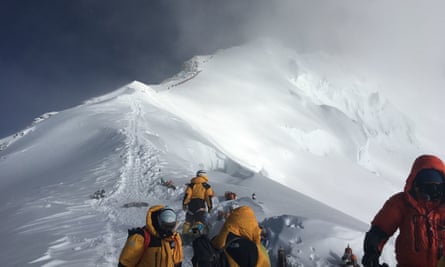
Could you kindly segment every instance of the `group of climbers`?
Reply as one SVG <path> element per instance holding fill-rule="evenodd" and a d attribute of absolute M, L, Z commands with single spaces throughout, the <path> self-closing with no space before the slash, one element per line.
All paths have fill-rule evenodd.
<path fill-rule="evenodd" d="M 380 264 L 379 259 L 383 248 L 388 239 L 398 231 L 395 247 L 396 258 L 398 267 L 445 267 L 445 165 L 438 157 L 430 155 L 422 155 L 415 160 L 409 174 L 403 191 L 389 198 L 371 222 L 371 228 L 366 234 L 364 240 L 364 255 L 361 261 L 364 267 L 374 267 L 389 266 L 384 263 Z M 176 214 L 172 209 L 162 206 L 154 206 L 149 209 L 145 227 L 131 230 L 127 242 L 122 251 L 119 261 L 119 266 L 181 266 L 183 257 L 182 246 L 182 240 L 176 228 L 178 224 Z M 270 266 L 270 262 L 267 252 L 260 242 L 262 233 L 252 209 L 246 205 L 231 210 L 224 223 L 219 234 L 211 240 L 212 247 L 217 251 L 223 251 L 226 266 Z M 182 234 L 186 235 L 195 228 L 200 235 L 206 234 L 207 214 L 211 212 L 213 207 L 212 200 L 214 193 L 205 172 L 199 171 L 187 186 L 183 202 L 183 209 L 187 212 Z M 340 266 L 359 266 L 357 259 L 348 244 L 341 259 Z M 194 266 L 204 267 L 213 265 L 199 263 L 195 261 Z M 232 198 L 237 196 L 226 194 Z M 146 236 L 150 236 L 148 244 Z"/>
<path fill-rule="evenodd" d="M 178 267 L 182 265 L 183 257 L 183 238 L 188 238 L 191 232 L 194 238 L 208 235 L 208 226 L 207 217 L 213 207 L 212 198 L 214 194 L 212 187 L 208 183 L 208 178 L 205 171 L 200 170 L 187 186 L 183 200 L 183 210 L 187 213 L 182 231 L 182 238 L 177 229 L 179 224 L 176 212 L 172 209 L 162 205 L 151 206 L 147 213 L 145 226 L 129 230 L 129 235 L 119 258 L 119 267 L 149 267 L 153 266 L 168 267 Z M 268 254 L 261 242 L 261 230 L 252 209 L 247 206 L 241 206 L 231 211 L 231 215 L 227 218 L 219 234 L 209 242 L 213 252 L 222 253 L 220 257 L 224 257 L 225 266 L 267 267 L 271 266 Z M 213 258 L 205 261 L 193 261 L 193 267 L 205 267 L 216 266 L 216 263 L 212 263 Z M 231 192 L 226 196 L 234 199 L 236 195 Z M 193 254 L 201 254 L 197 249 Z"/>

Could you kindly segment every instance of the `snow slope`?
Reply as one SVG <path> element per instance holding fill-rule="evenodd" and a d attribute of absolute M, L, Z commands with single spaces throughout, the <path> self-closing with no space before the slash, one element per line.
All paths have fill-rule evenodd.
<path fill-rule="evenodd" d="M 261 41 L 221 51 L 214 55 L 196 57 L 186 64 L 184 71 L 161 84 L 151 86 L 136 82 L 67 110 L 44 116 L 19 134 L 0 140 L 0 212 L 2 233 L 0 259 L 9 266 L 116 266 L 120 250 L 125 242 L 127 228 L 144 225 L 147 207 L 131 203 L 166 204 L 177 209 L 182 219 L 181 202 L 185 185 L 197 169 L 209 170 L 210 182 L 220 197 L 228 190 L 238 193 L 238 205 L 249 205 L 254 208 L 258 219 L 272 235 L 268 245 L 273 261 L 278 247 L 285 247 L 290 254 L 289 261 L 296 266 L 332 266 L 338 259 L 348 243 L 360 257 L 364 234 L 373 215 L 390 195 L 402 188 L 411 163 L 419 153 L 440 153 L 430 140 L 425 143 L 408 111 L 397 110 L 378 88 L 350 69 L 336 64 L 336 59 L 326 55 L 300 55 L 270 40 Z M 178 187 L 176 191 L 159 185 L 160 178 L 172 179 Z M 392 248 L 390 243 L 382 258 L 394 265 Z M 93 199 L 89 196 L 99 189 L 105 189 L 106 198 Z M 221 198 L 214 199 L 218 210 L 230 205 Z M 185 266 L 190 266 L 191 248 L 186 246 Z M 221 225 L 212 213 L 213 233 Z M 258 200 L 249 199 L 254 191 Z"/>

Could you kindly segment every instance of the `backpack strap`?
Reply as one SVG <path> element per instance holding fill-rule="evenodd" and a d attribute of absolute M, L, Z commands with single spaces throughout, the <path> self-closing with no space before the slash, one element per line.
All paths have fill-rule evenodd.
<path fill-rule="evenodd" d="M 144 237 L 144 252 L 146 251 L 149 246 L 151 240 L 151 236 L 147 229 L 146 228 L 146 227 L 141 228 L 143 229 Z"/>
<path fill-rule="evenodd" d="M 204 183 L 202 184 L 205 189 L 207 190 L 212 187 L 207 183 Z"/>
<path fill-rule="evenodd" d="M 133 228 L 128 230 L 128 237 L 129 237 L 135 234 L 138 234 L 144 237 L 144 253 L 149 246 L 151 240 L 151 236 L 146 227 L 139 227 L 137 228 Z"/>
<path fill-rule="evenodd" d="M 241 240 L 242 238 L 238 236 L 234 236 L 236 235 L 232 236 L 226 241 L 226 242 L 223 248 L 221 249 L 225 251 L 227 247 L 229 247 L 234 241 Z"/>

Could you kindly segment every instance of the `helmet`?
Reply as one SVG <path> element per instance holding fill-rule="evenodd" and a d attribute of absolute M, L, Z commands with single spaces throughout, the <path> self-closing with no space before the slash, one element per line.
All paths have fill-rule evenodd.
<path fill-rule="evenodd" d="M 205 176 L 206 176 L 206 172 L 203 170 L 198 170 L 196 174 L 196 177 Z"/>
<path fill-rule="evenodd" d="M 173 234 L 173 232 L 177 224 L 177 216 L 174 210 L 168 207 L 164 207 L 166 208 L 161 209 L 158 215 L 158 222 L 161 232 L 166 234 L 169 235 Z"/>
<path fill-rule="evenodd" d="M 428 201 L 437 200 L 441 199 L 444 195 L 444 178 L 441 172 L 437 170 L 433 169 L 423 169 L 417 174 L 414 182 L 417 189 L 420 195 L 423 199 Z"/>

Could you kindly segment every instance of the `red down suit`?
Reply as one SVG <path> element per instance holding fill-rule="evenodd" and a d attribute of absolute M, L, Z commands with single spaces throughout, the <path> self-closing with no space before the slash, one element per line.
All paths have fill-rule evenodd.
<path fill-rule="evenodd" d="M 399 234 L 396 240 L 395 248 L 398 267 L 436 267 L 440 256 L 445 254 L 445 205 L 443 200 L 434 203 L 416 199 L 413 194 L 414 180 L 417 174 L 424 169 L 436 169 L 445 177 L 445 167 L 443 162 L 437 157 L 430 155 L 422 155 L 415 160 L 410 173 L 406 181 L 404 191 L 396 194 L 389 198 L 370 224 L 379 228 L 389 236 L 392 236 L 399 228 Z M 381 250 L 386 240 L 381 243 L 379 250 Z"/>

